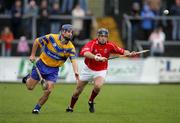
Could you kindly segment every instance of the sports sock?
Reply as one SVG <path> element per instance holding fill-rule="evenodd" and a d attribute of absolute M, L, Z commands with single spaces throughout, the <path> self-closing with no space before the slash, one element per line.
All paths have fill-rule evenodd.
<path fill-rule="evenodd" d="M 73 97 L 72 95 L 70 107 L 70 108 L 74 109 L 73 108 L 78 99 L 78 97 Z"/>
<path fill-rule="evenodd" d="M 35 104 L 37 105 L 33 108 L 39 110 L 41 109 L 41 107 L 39 104 Z"/>
<path fill-rule="evenodd" d="M 93 90 L 89 99 L 90 102 L 93 102 L 95 98 L 98 94 L 98 93 Z"/>

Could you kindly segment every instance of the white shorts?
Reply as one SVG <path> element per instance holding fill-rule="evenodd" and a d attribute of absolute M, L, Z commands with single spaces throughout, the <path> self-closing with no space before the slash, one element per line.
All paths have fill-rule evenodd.
<path fill-rule="evenodd" d="M 107 71 L 108 70 L 94 71 L 90 69 L 85 65 L 84 65 L 81 72 L 80 76 L 80 80 L 83 81 L 93 81 L 93 79 L 100 76 L 104 78 L 106 77 Z"/>

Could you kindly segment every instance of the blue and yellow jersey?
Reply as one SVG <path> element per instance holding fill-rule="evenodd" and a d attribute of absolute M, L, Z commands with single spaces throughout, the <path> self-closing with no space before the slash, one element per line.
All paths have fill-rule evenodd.
<path fill-rule="evenodd" d="M 75 48 L 71 41 L 68 42 L 68 44 L 61 44 L 60 35 L 58 34 L 49 34 L 38 38 L 35 40 L 39 45 L 42 49 L 43 46 L 42 54 L 41 52 L 40 58 L 47 66 L 54 67 L 61 67 L 69 57 L 72 63 L 75 58 L 76 58 L 76 53 Z"/>

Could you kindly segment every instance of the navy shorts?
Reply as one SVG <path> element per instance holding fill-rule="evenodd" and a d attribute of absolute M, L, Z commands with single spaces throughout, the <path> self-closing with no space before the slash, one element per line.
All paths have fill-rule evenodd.
<path fill-rule="evenodd" d="M 38 68 L 43 78 L 44 79 L 48 81 L 51 81 L 56 82 L 58 78 L 58 75 L 59 67 L 50 67 L 44 64 L 41 59 L 37 61 L 36 65 Z M 36 70 L 34 66 L 31 73 L 31 77 L 34 79 L 39 81 L 40 79 Z"/>

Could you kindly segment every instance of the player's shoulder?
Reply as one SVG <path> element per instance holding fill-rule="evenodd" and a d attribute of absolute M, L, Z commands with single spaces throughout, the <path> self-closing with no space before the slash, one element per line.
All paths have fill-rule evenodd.
<path fill-rule="evenodd" d="M 97 43 L 98 43 L 96 38 L 94 39 L 93 39 L 87 42 L 88 43 L 92 44 Z"/>
<path fill-rule="evenodd" d="M 50 34 L 52 33 L 48 34 L 38 37 L 37 39 L 45 39 L 43 38 L 49 39 L 50 36 L 55 37 L 55 34 Z"/>
<path fill-rule="evenodd" d="M 51 33 L 45 36 L 56 38 L 60 37 L 59 36 L 59 34 L 55 34 Z"/>
<path fill-rule="evenodd" d="M 74 43 L 73 45 L 72 41 L 69 41 L 67 45 L 68 45 L 69 48 L 75 48 Z"/>
<path fill-rule="evenodd" d="M 98 41 L 96 37 L 95 39 L 90 40 L 90 42 L 97 42 Z"/>
<path fill-rule="evenodd" d="M 114 46 L 115 44 L 114 45 L 113 41 L 108 41 L 106 44 L 110 46 Z"/>
<path fill-rule="evenodd" d="M 106 43 L 107 47 L 114 49 L 116 47 L 121 48 L 119 46 L 112 41 L 109 41 Z"/>

